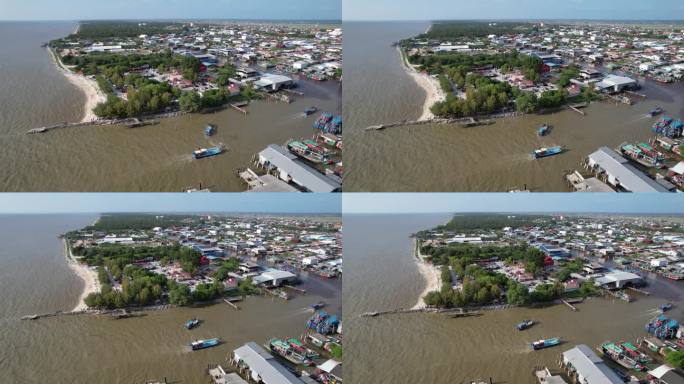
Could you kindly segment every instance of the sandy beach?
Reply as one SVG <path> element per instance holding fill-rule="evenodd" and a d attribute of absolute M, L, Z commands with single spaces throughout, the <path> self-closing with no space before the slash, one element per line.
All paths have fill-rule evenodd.
<path fill-rule="evenodd" d="M 79 263 L 74 257 L 69 248 L 66 239 L 64 240 L 65 252 L 65 256 L 68 265 L 76 275 L 78 275 L 84 282 L 84 287 L 79 299 L 78 304 L 71 311 L 82 311 L 88 309 L 83 300 L 91 293 L 98 292 L 100 289 L 100 284 L 96 271 L 84 264 Z"/>
<path fill-rule="evenodd" d="M 400 47 L 397 47 L 407 72 L 414 80 L 426 93 L 426 98 L 424 103 L 422 112 L 418 120 L 428 120 L 435 117 L 430 109 L 437 101 L 444 101 L 446 97 L 437 79 L 425 73 L 419 72 L 416 68 L 416 66 L 410 64 L 407 57 L 403 53 Z"/>
<path fill-rule="evenodd" d="M 426 306 L 423 299 L 429 292 L 441 290 L 441 274 L 439 268 L 427 262 L 423 261 L 422 256 L 417 246 L 417 240 L 413 238 L 413 255 L 419 271 L 426 283 L 424 290 L 420 295 L 417 304 L 411 309 L 416 309 L 425 308 Z"/>
<path fill-rule="evenodd" d="M 57 68 L 67 79 L 71 83 L 78 88 L 85 94 L 86 100 L 84 107 L 84 115 L 81 120 L 81 122 L 86 122 L 96 120 L 97 118 L 93 111 L 97 104 L 106 101 L 107 97 L 100 89 L 96 81 L 85 76 L 80 75 L 73 72 L 65 66 L 53 51 L 49 48 L 47 48 L 56 64 Z"/>

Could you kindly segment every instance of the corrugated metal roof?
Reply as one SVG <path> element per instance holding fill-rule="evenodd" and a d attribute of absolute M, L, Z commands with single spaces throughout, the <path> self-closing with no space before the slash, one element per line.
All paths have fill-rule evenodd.
<path fill-rule="evenodd" d="M 341 188 L 341 184 L 331 179 L 309 166 L 303 163 L 296 156 L 280 145 L 272 144 L 259 153 L 259 156 L 267 160 L 276 167 L 282 170 L 291 176 L 294 182 L 313 192 L 333 192 Z"/>
<path fill-rule="evenodd" d="M 590 160 L 597 164 L 609 174 L 618 180 L 621 186 L 632 192 L 668 192 L 667 189 L 650 178 L 630 164 L 629 165 L 628 160 L 621 156 L 611 149 L 605 146 L 600 148 L 589 156 Z"/>
<path fill-rule="evenodd" d="M 562 353 L 565 364 L 570 363 L 582 377 L 586 380 L 586 384 L 621 384 L 623 382 L 612 369 L 605 364 L 602 359 L 597 356 L 587 345 L 582 344 Z"/>
<path fill-rule="evenodd" d="M 264 384 L 301 384 L 304 382 L 296 377 L 283 366 L 274 359 L 275 358 L 254 342 L 249 342 L 233 352 L 237 357 L 250 367 L 251 371 L 258 374 Z"/>

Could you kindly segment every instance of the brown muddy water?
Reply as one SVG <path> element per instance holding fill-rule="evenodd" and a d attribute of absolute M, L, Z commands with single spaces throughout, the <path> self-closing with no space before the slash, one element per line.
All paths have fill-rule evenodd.
<path fill-rule="evenodd" d="M 344 112 L 347 128 L 344 154 L 347 170 L 344 182 L 346 191 L 427 192 L 471 191 L 476 192 L 506 191 L 526 188 L 533 191 L 548 192 L 570 191 L 563 177 L 564 172 L 581 169 L 581 160 L 604 144 L 613 148 L 625 141 L 645 140 L 652 136 L 649 128 L 655 120 L 643 115 L 656 105 L 660 105 L 670 114 L 678 118 L 684 117 L 684 83 L 665 85 L 639 78 L 647 98 L 630 106 L 599 101 L 585 109 L 586 117 L 569 110 L 547 114 L 498 119 L 494 125 L 466 128 L 450 125 L 428 125 L 391 128 L 380 131 L 363 131 L 369 125 L 416 119 L 420 114 L 426 93 L 405 73 L 397 50 L 390 46 L 392 42 L 423 32 L 429 23 L 345 23 L 345 51 Z M 530 155 L 535 148 L 563 144 L 568 152 L 549 158 L 533 160 Z M 544 123 L 552 125 L 551 133 L 544 137 L 537 137 L 536 129 Z"/>
<path fill-rule="evenodd" d="M 0 254 L 0 288 L 4 294 L 0 297 L 0 367 L 3 383 L 27 383 L 44 381 L 46 376 L 56 383 L 143 383 L 147 380 L 168 378 L 170 383 L 199 383 L 208 381 L 205 371 L 208 364 L 225 363 L 227 355 L 234 349 L 249 341 L 265 344 L 271 337 L 300 336 L 310 313 L 306 308 L 312 303 L 322 300 L 329 304 L 329 312 L 341 314 L 341 281 L 302 276 L 307 295 L 299 295 L 288 301 L 272 298 L 252 297 L 239 304 L 242 310 L 236 311 L 225 304 L 147 312 L 144 316 L 118 320 L 103 316 L 59 316 L 30 321 L 19 320 L 23 315 L 72 309 L 76 304 L 84 283 L 67 267 L 59 234 L 92 223 L 96 216 L 46 215 L 18 216 L 0 216 L 0 240 L 4 244 Z M 220 337 L 224 343 L 218 347 L 192 352 L 185 347 L 194 338 Z M 182 326 L 192 316 L 203 320 L 199 327 L 189 332 Z"/>
<path fill-rule="evenodd" d="M 634 340 L 645 335 L 643 325 L 658 312 L 658 306 L 667 301 L 682 302 L 684 291 L 681 284 L 650 276 L 648 289 L 653 296 L 640 296 L 632 303 L 596 298 L 577 305 L 580 311 L 574 312 L 562 305 L 536 309 L 520 308 L 484 312 L 482 316 L 456 319 L 437 314 L 405 314 L 360 318 L 360 313 L 410 307 L 416 303 L 425 283 L 419 274 L 412 255 L 410 234 L 449 221 L 450 215 L 345 215 L 345 260 L 347 272 L 344 276 L 343 297 L 348 331 L 345 348 L 346 380 L 355 383 L 388 382 L 395 383 L 465 383 L 471 380 L 492 378 L 494 383 L 530 383 L 534 381 L 533 370 L 536 366 L 547 366 L 554 371 L 559 353 L 581 343 L 594 347 L 605 340 Z M 528 346 L 532 340 L 560 336 L 565 341 L 561 346 L 534 352 Z M 540 323 L 523 332 L 517 331 L 514 325 L 528 317 Z M 668 315 L 680 320 L 684 315 L 684 309 L 678 306 Z"/>
<path fill-rule="evenodd" d="M 234 170 L 251 165 L 251 158 L 270 143 L 284 144 L 288 139 L 313 136 L 312 122 L 317 115 L 304 119 L 300 113 L 308 106 L 316 106 L 322 111 L 341 114 L 341 88 L 338 82 L 299 81 L 304 96 L 294 96 L 295 102 L 288 104 L 262 100 L 254 102 L 247 108 L 251 113 L 245 116 L 231 108 L 212 114 L 197 114 L 162 120 L 156 125 L 130 129 L 122 126 L 98 126 L 60 129 L 37 135 L 27 135 L 26 131 L 32 128 L 69 121 L 79 121 L 83 115 L 84 95 L 59 73 L 41 43 L 66 35 L 76 28 L 75 23 L 0 23 L 0 37 L 3 49 L 0 53 L 0 79 L 3 85 L 0 89 L 0 145 L 4 148 L 0 157 L 0 191 L 91 191 L 172 192 L 200 186 L 215 191 L 244 191 L 244 187 Z M 216 157 L 193 161 L 191 153 L 194 149 L 224 142 L 229 151 Z M 207 141 L 202 131 L 207 123 L 217 124 L 217 133 Z"/>

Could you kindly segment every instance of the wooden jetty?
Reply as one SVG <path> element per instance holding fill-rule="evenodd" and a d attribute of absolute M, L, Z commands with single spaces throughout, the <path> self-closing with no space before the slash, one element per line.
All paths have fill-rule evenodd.
<path fill-rule="evenodd" d="M 282 91 L 293 94 L 301 96 L 304 96 L 304 93 L 300 91 L 284 88 L 286 89 L 282 89 Z"/>
<path fill-rule="evenodd" d="M 241 103 L 232 103 L 231 102 L 230 107 L 246 115 L 248 114 L 248 111 L 246 109 L 242 108 L 248 104 L 245 102 Z"/>
<path fill-rule="evenodd" d="M 586 104 L 576 104 L 574 105 L 568 105 L 569 108 L 574 111 L 584 116 L 585 114 L 586 113 L 578 108 L 581 108 L 586 107 Z"/>
<path fill-rule="evenodd" d="M 644 94 L 631 91 L 628 90 L 624 92 L 630 95 L 642 98 L 646 98 L 648 97 Z"/>
<path fill-rule="evenodd" d="M 301 288 L 296 287 L 289 285 L 284 285 L 285 288 L 291 289 L 297 292 L 304 294 L 306 294 L 306 290 Z"/>
<path fill-rule="evenodd" d="M 573 304 L 568 301 L 564 299 L 561 299 L 561 302 L 568 306 L 570 308 L 574 311 L 578 311 L 578 308 L 573 305 Z"/>
<path fill-rule="evenodd" d="M 387 124 L 373 125 L 366 127 L 365 130 L 368 131 L 381 130 L 389 128 L 407 126 L 422 125 L 453 124 L 462 127 L 470 127 L 493 124 L 496 122 L 492 119 L 487 119 L 479 120 L 472 117 L 467 118 L 451 119 L 437 118 L 422 120 L 404 120 L 397 122 Z"/>
<path fill-rule="evenodd" d="M 631 290 L 645 295 L 647 296 L 651 295 L 649 294 L 651 293 L 645 290 L 630 286 L 626 288 Z"/>
<path fill-rule="evenodd" d="M 238 305 L 234 304 L 234 302 L 243 300 L 242 299 L 242 297 L 231 297 L 227 298 L 224 298 L 223 301 L 234 309 L 236 310 L 240 310 L 240 308 Z"/>

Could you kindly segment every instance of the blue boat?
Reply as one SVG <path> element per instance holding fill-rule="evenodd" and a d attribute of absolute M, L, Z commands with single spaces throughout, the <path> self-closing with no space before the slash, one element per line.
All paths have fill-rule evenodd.
<path fill-rule="evenodd" d="M 556 337 L 557 338 L 546 339 L 542 339 L 535 341 L 530 344 L 533 349 L 534 350 L 538 350 L 546 348 L 555 346 L 560 344 L 560 338 Z"/>
<path fill-rule="evenodd" d="M 208 124 L 205 128 L 204 132 L 207 137 L 211 136 L 215 133 L 216 129 L 216 128 L 214 125 L 210 124 Z"/>
<path fill-rule="evenodd" d="M 186 320 L 185 326 L 188 330 L 192 329 L 198 325 L 199 325 L 200 320 L 196 318 L 194 318 L 187 321 Z"/>
<path fill-rule="evenodd" d="M 326 306 L 326 303 L 321 301 L 321 302 L 314 303 L 309 306 L 310 309 L 314 311 L 318 310 Z"/>
<path fill-rule="evenodd" d="M 220 344 L 220 339 L 218 338 L 214 338 L 210 339 L 198 340 L 191 342 L 190 346 L 192 350 L 198 350 L 212 347 L 216 346 Z"/>
<path fill-rule="evenodd" d="M 549 126 L 546 124 L 544 124 L 544 125 L 538 128 L 537 133 L 538 136 L 544 136 L 548 133 L 549 129 Z"/>
<path fill-rule="evenodd" d="M 213 156 L 218 155 L 222 153 L 224 149 L 223 146 L 214 146 L 216 147 L 204 148 L 198 148 L 197 150 L 193 151 L 192 155 L 194 159 L 200 159 Z"/>
<path fill-rule="evenodd" d="M 535 159 L 552 156 L 555 155 L 559 154 L 563 152 L 563 148 L 560 146 L 553 146 L 555 147 L 546 148 L 542 148 L 535 150 L 532 154 Z"/>
<path fill-rule="evenodd" d="M 669 311 L 674 306 L 670 303 L 667 303 L 660 306 L 660 310 L 663 312 Z"/>
<path fill-rule="evenodd" d="M 305 109 L 304 110 L 303 115 L 307 117 L 318 111 L 318 108 L 313 106 L 312 107 L 308 107 Z"/>
<path fill-rule="evenodd" d="M 534 326 L 534 321 L 532 320 L 523 320 L 523 321 L 517 324 L 516 327 L 519 331 L 521 331 L 531 327 L 533 324 Z"/>
<path fill-rule="evenodd" d="M 663 111 L 663 110 L 660 106 L 656 106 L 656 107 L 649 111 L 648 114 L 649 116 L 654 117 L 657 115 L 661 114 Z"/>

